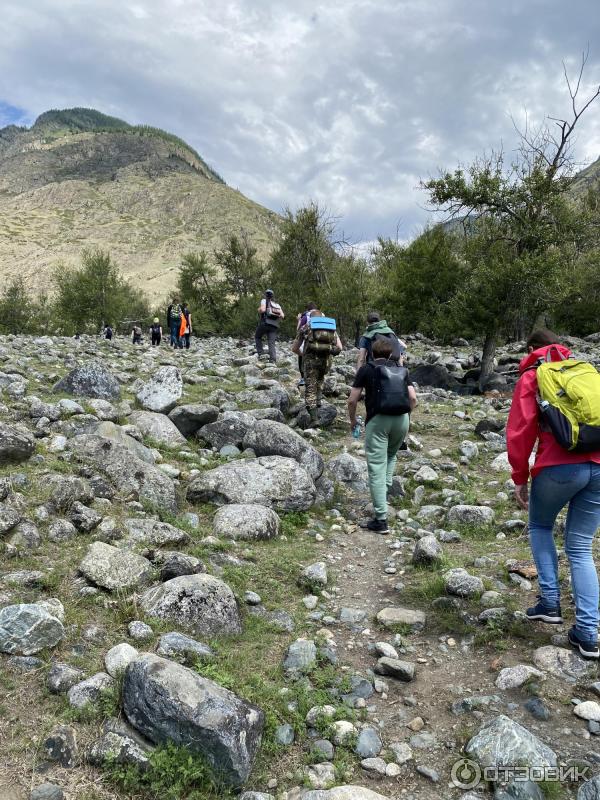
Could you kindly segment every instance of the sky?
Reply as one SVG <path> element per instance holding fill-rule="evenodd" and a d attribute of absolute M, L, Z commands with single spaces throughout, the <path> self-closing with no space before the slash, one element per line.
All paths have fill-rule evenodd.
<path fill-rule="evenodd" d="M 135 123 L 158 126 L 185 138 L 233 187 L 277 212 L 315 201 L 337 219 L 340 232 L 351 243 L 370 243 L 380 236 L 408 240 L 432 218 L 420 181 L 469 162 L 494 147 L 513 152 L 517 141 L 514 123 L 542 124 L 547 115 L 563 118 L 571 110 L 563 74 L 563 62 L 572 77 L 578 73 L 583 50 L 590 49 L 581 91 L 582 98 L 600 84 L 600 11 L 595 0 L 389 0 L 159 0 L 2 0 L 0 24 L 0 124 L 31 124 L 40 113 L 51 108 L 91 107 Z M 573 155 L 581 167 L 600 157 L 600 101 L 582 120 Z"/>

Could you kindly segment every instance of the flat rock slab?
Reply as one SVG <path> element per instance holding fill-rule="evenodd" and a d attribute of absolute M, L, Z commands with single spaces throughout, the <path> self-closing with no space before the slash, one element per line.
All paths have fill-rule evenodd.
<path fill-rule="evenodd" d="M 26 428 L 19 426 L 19 427 L 0 422 L 0 464 L 15 463 L 19 463 L 28 460 L 35 451 L 36 444 L 34 438 Z"/>
<path fill-rule="evenodd" d="M 17 604 L 3 607 L 0 611 L 0 652 L 28 656 L 36 653 L 44 649 L 56 646 L 62 639 L 64 635 L 64 628 L 60 620 L 54 616 L 45 608 L 36 604 Z"/>
<path fill-rule="evenodd" d="M 487 506 L 461 505 L 456 505 L 449 509 L 447 516 L 448 523 L 453 524 L 484 525 L 491 524 L 494 520 L 495 515 L 493 509 Z"/>
<path fill-rule="evenodd" d="M 313 790 L 305 791 L 299 796 L 298 800 L 389 800 L 386 796 L 380 794 L 370 789 L 354 785 L 346 785 L 327 790 Z"/>
<path fill-rule="evenodd" d="M 378 661 L 375 670 L 377 674 L 389 676 L 407 682 L 413 681 L 415 675 L 415 664 L 397 659 L 386 657 L 381 657 Z"/>
<path fill-rule="evenodd" d="M 388 607 L 381 610 L 377 615 L 377 622 L 384 627 L 392 629 L 397 626 L 406 625 L 410 626 L 414 630 L 422 630 L 426 622 L 426 615 L 423 611 L 396 607 Z"/>
<path fill-rule="evenodd" d="M 290 645 L 284 660 L 283 667 L 285 672 L 292 676 L 301 674 L 309 671 L 317 664 L 317 649 L 314 641 L 307 639 L 298 639 Z"/>
<path fill-rule="evenodd" d="M 533 660 L 536 667 L 548 673 L 569 683 L 573 683 L 582 678 L 596 675 L 597 665 L 594 661 L 587 661 L 574 652 L 564 648 L 548 645 L 536 649 L 533 654 Z"/>
<path fill-rule="evenodd" d="M 86 555 L 80 564 L 79 570 L 86 578 L 96 585 L 111 591 L 132 589 L 150 583 L 154 576 L 154 570 L 151 563 L 144 557 L 112 546 L 103 542 L 98 541 L 91 544 Z"/>
<path fill-rule="evenodd" d="M 120 385 L 118 381 L 106 368 L 100 361 L 91 361 L 85 364 L 76 367 L 54 385 L 53 391 L 79 396 L 109 400 L 118 399 L 121 393 Z"/>
<path fill-rule="evenodd" d="M 264 714 L 259 708 L 244 701 L 231 692 L 185 667 L 152 654 L 143 654 L 127 667 L 123 687 L 123 707 L 129 722 L 140 732 L 156 744 L 173 742 L 203 756 L 216 773 L 231 787 L 241 787 L 247 780 L 260 745 L 264 722 Z"/>
<path fill-rule="evenodd" d="M 137 518 L 126 518 L 123 524 L 127 532 L 127 538 L 129 542 L 140 544 L 150 545 L 158 547 L 166 545 L 181 544 L 187 542 L 190 537 L 186 532 L 172 525 L 157 520 Z"/>
<path fill-rule="evenodd" d="M 314 480 L 318 479 L 323 472 L 324 462 L 320 453 L 301 436 L 285 424 L 268 420 L 257 420 L 254 426 L 248 430 L 243 439 L 243 447 L 252 449 L 259 456 L 280 456 L 292 458 L 307 470 Z"/>
<path fill-rule="evenodd" d="M 231 504 L 221 508 L 216 512 L 213 522 L 214 535 L 237 540 L 263 540 L 278 537 L 280 530 L 280 519 L 276 512 L 266 506 L 255 504 Z"/>
<path fill-rule="evenodd" d="M 165 445 L 169 447 L 176 447 L 186 444 L 186 439 L 169 417 L 164 414 L 150 411 L 133 411 L 129 417 L 128 421 L 137 427 L 141 433 L 161 445 Z"/>
<path fill-rule="evenodd" d="M 165 414 L 173 409 L 183 393 L 183 383 L 180 370 L 173 366 L 166 366 L 158 369 L 151 379 L 143 384 L 136 394 L 137 400 L 144 409 Z"/>
<path fill-rule="evenodd" d="M 176 623 L 198 635 L 205 636 L 232 635 L 240 633 L 242 629 L 239 612 L 233 592 L 227 584 L 212 575 L 204 574 L 182 576 L 169 580 L 146 591 L 140 599 L 141 606 L 147 615 Z"/>
<path fill-rule="evenodd" d="M 466 754 L 475 757 L 482 767 L 493 767 L 514 765 L 544 767 L 552 767 L 557 765 L 557 756 L 549 747 L 524 727 L 503 715 L 499 715 L 484 726 L 468 743 L 465 749 Z"/>
<path fill-rule="evenodd" d="M 539 670 L 528 665 L 517 665 L 512 667 L 507 667 L 501 670 L 495 682 L 496 687 L 504 690 L 522 687 L 528 681 L 533 678 L 540 680 L 545 680 L 545 674 Z"/>
<path fill-rule="evenodd" d="M 306 511 L 313 505 L 316 497 L 316 488 L 309 473 L 293 459 L 276 456 L 269 456 L 250 460 L 234 461 L 204 473 L 193 480 L 187 491 L 187 498 L 191 503 L 200 502 L 212 502 L 218 505 L 234 503 L 266 505 L 280 511 Z"/>

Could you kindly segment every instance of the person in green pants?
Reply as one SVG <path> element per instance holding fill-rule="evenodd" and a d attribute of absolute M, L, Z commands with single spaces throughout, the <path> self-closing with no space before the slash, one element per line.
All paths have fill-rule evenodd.
<path fill-rule="evenodd" d="M 367 529 L 384 535 L 389 532 L 387 517 L 387 492 L 391 486 L 396 464 L 397 453 L 407 435 L 409 426 L 409 412 L 417 405 L 416 393 L 406 370 L 393 359 L 393 342 L 383 337 L 373 342 L 373 362 L 366 364 L 358 370 L 348 401 L 348 408 L 351 427 L 355 426 L 357 408 L 363 388 L 365 392 L 366 420 L 366 430 L 365 443 L 370 491 L 376 517 L 362 525 Z M 400 387 L 405 384 L 404 398 L 396 405 L 393 397 L 382 399 L 381 394 L 386 386 L 394 390 L 394 384 L 383 384 L 378 376 L 377 365 L 386 367 Z M 386 409 L 384 414 L 379 411 L 382 406 Z"/>

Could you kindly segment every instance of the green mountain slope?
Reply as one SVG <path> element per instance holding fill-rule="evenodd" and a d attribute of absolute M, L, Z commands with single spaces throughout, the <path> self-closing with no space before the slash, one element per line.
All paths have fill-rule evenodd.
<path fill-rule="evenodd" d="M 265 259 L 279 238 L 279 217 L 228 186 L 188 143 L 169 133 L 149 126 L 134 126 L 91 109 L 51 110 L 41 115 L 30 129 L 9 126 L 0 130 L 0 279 L 21 275 L 34 292 L 49 288 L 51 275 L 59 263 L 78 263 L 82 248 L 101 247 L 110 251 L 126 276 L 146 291 L 152 300 L 162 299 L 174 284 L 181 255 L 190 250 L 202 250 L 211 255 L 229 234 L 247 232 Z"/>

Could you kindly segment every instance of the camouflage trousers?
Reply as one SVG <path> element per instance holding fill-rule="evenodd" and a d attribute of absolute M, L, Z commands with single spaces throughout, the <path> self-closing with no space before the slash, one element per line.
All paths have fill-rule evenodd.
<path fill-rule="evenodd" d="M 325 356 L 307 352 L 303 358 L 303 372 L 305 383 L 305 397 L 306 407 L 312 415 L 316 415 L 316 408 L 321 405 L 322 391 L 324 379 L 330 369 L 332 361 L 330 355 Z"/>

